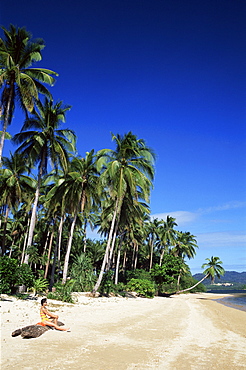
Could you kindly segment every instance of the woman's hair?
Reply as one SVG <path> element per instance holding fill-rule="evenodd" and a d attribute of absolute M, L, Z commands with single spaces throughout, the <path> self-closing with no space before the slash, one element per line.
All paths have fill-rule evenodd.
<path fill-rule="evenodd" d="M 42 307 L 44 303 L 47 302 L 47 298 L 43 298 L 41 301 L 41 302 Z"/>

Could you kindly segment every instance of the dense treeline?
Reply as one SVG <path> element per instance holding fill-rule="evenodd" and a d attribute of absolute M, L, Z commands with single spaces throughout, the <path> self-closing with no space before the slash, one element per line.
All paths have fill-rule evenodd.
<path fill-rule="evenodd" d="M 190 233 L 176 230 L 175 219 L 169 216 L 164 220 L 150 218 L 149 198 L 153 186 L 155 159 L 154 151 L 146 145 L 146 142 L 130 132 L 123 135 L 111 134 L 116 149 L 103 149 L 97 152 L 91 150 L 82 157 L 77 154 L 76 145 L 76 133 L 69 129 L 62 128 L 71 107 L 59 102 L 54 102 L 50 91 L 46 85 L 52 85 L 57 73 L 48 69 L 32 67 L 36 62 L 42 60 L 43 40 L 33 40 L 30 34 L 25 29 L 10 26 L 9 30 L 3 28 L 5 38 L 0 40 L 1 119 L 3 124 L 0 145 L 1 176 L 0 181 L 0 196 L 1 274 L 1 291 L 9 293 L 17 285 L 23 284 L 35 291 L 43 291 L 49 288 L 50 296 L 68 300 L 70 291 L 89 291 L 107 293 L 111 291 L 136 290 L 145 296 L 153 296 L 157 291 L 164 292 L 184 289 L 194 283 L 188 266 L 185 261 L 195 256 L 197 245 L 195 236 Z M 16 103 L 24 110 L 23 126 L 16 129 L 16 133 L 11 139 L 16 148 L 15 152 L 2 157 L 4 140 L 10 138 L 7 129 L 11 123 Z M 97 231 L 102 240 L 89 240 L 86 233 L 89 226 Z"/>

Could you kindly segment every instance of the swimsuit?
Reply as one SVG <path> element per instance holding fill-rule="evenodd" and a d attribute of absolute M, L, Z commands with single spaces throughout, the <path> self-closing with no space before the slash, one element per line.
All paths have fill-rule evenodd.
<path fill-rule="evenodd" d="M 45 313 L 42 312 L 42 310 L 40 310 L 41 322 L 48 321 L 50 321 L 48 317 L 47 317 Z"/>

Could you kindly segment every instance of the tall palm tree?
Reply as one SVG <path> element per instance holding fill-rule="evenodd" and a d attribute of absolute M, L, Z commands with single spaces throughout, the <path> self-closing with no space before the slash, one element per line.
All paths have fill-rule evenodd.
<path fill-rule="evenodd" d="M 26 162 L 24 158 L 19 154 L 14 154 L 10 153 L 10 158 L 3 157 L 3 168 L 0 169 L 0 195 L 1 193 L 0 205 L 3 205 L 5 209 L 5 217 L 4 228 L 6 228 L 9 211 L 16 211 L 21 201 L 23 201 L 23 193 L 26 191 L 33 191 L 35 187 L 35 180 L 24 174 L 27 170 Z M 5 252 L 5 233 L 4 231 L 2 241 L 2 254 L 6 253 Z"/>
<path fill-rule="evenodd" d="M 221 274 L 223 276 L 225 272 L 224 268 L 221 266 L 222 262 L 219 257 L 213 257 L 212 255 L 211 259 L 207 258 L 205 259 L 209 262 L 203 264 L 201 268 L 205 268 L 204 272 L 203 272 L 205 275 L 201 280 L 191 287 L 177 292 L 175 293 L 180 293 L 191 290 L 206 279 L 206 278 L 210 278 L 213 284 L 215 277 L 216 277 L 220 278 Z"/>
<path fill-rule="evenodd" d="M 54 197 L 62 200 L 62 208 L 72 215 L 72 221 L 68 241 L 63 271 L 63 277 L 62 282 L 65 283 L 67 278 L 68 266 L 72 243 L 73 236 L 77 218 L 79 213 L 84 214 L 85 210 L 88 211 L 94 204 L 99 202 L 99 199 L 97 195 L 98 185 L 98 173 L 95 166 L 95 157 L 93 149 L 92 151 L 87 153 L 85 158 L 75 157 L 71 160 L 69 172 L 62 178 L 60 178 L 58 182 L 50 192 L 48 198 Z"/>
<path fill-rule="evenodd" d="M 162 222 L 163 221 L 156 219 L 158 218 L 155 218 L 147 223 L 146 224 L 146 228 L 147 240 L 149 248 L 149 270 L 151 270 L 153 263 L 153 257 L 154 249 L 157 244 L 159 241 L 159 236 L 160 226 Z"/>
<path fill-rule="evenodd" d="M 193 235 L 189 232 L 181 232 L 177 232 L 176 244 L 174 248 L 172 250 L 172 255 L 173 253 L 176 257 L 180 257 L 184 260 L 185 256 L 189 259 L 193 258 L 196 254 L 196 252 L 195 248 L 198 248 L 197 242 L 194 235 Z"/>
<path fill-rule="evenodd" d="M 75 152 L 75 135 L 73 131 L 68 129 L 60 129 L 61 122 L 65 122 L 65 117 L 66 111 L 70 109 L 70 106 L 63 106 L 61 102 L 54 103 L 46 98 L 43 105 L 40 101 L 36 103 L 40 112 L 35 112 L 31 118 L 27 118 L 20 133 L 16 134 L 12 139 L 15 144 L 20 144 L 16 152 L 21 154 L 25 157 L 27 161 L 34 165 L 38 163 L 38 173 L 37 186 L 32 211 L 32 213 L 28 236 L 27 247 L 31 246 L 34 232 L 37 208 L 39 197 L 42 178 L 47 172 L 48 162 L 48 158 L 56 171 L 61 166 L 65 172 L 68 168 L 69 152 Z M 28 263 L 28 253 L 25 258 L 24 263 Z"/>
<path fill-rule="evenodd" d="M 113 200 L 114 206 L 107 242 L 104 258 L 99 276 L 93 290 L 94 294 L 97 291 L 101 283 L 107 261 L 109 257 L 109 251 L 114 249 L 114 240 L 113 236 L 119 224 L 119 220 L 123 201 L 127 193 L 134 199 L 138 200 L 142 198 L 143 200 L 148 202 L 154 174 L 154 168 L 153 164 L 155 156 L 153 152 L 146 144 L 144 140 L 138 138 L 130 132 L 122 136 L 112 134 L 112 138 L 116 144 L 116 150 L 104 149 L 98 152 L 98 168 L 103 171 L 100 178 L 102 183 L 102 187 L 107 190 L 109 198 Z"/>
<path fill-rule="evenodd" d="M 159 264 L 161 267 L 163 258 L 165 252 L 170 252 L 170 248 L 175 245 L 176 237 L 177 233 L 175 229 L 173 228 L 178 225 L 175 221 L 176 219 L 168 215 L 166 219 L 167 220 L 163 220 L 163 224 L 160 227 L 159 233 L 160 237 L 159 247 L 160 251 L 160 260 Z"/>
<path fill-rule="evenodd" d="M 4 32 L 5 40 L 0 39 L 0 88 L 3 87 L 1 99 L 1 109 L 3 113 L 3 129 L 0 141 L 0 162 L 1 164 L 2 154 L 5 136 L 8 125 L 11 123 L 14 110 L 15 99 L 19 102 L 21 107 L 26 111 L 32 112 L 34 108 L 34 104 L 38 99 L 40 92 L 51 99 L 51 94 L 43 84 L 53 85 L 55 81 L 52 75 L 58 76 L 57 72 L 42 68 L 29 68 L 32 64 L 42 59 L 41 52 L 45 46 L 43 40 L 39 39 L 31 41 L 32 35 L 23 28 L 17 28 L 11 24 L 9 30 L 3 27 L 2 28 Z"/>

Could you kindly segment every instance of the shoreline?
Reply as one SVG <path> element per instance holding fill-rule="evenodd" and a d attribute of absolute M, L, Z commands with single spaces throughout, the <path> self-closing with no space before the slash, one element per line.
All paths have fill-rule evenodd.
<path fill-rule="evenodd" d="M 241 302 L 236 303 L 236 298 L 240 298 L 242 297 L 246 299 L 246 292 L 244 293 L 236 293 L 226 294 L 226 296 L 222 298 L 216 299 L 215 300 L 219 303 L 231 308 L 246 312 L 246 305 L 243 305 L 239 303 Z M 233 299 L 235 299 L 234 303 L 233 300 Z"/>
<path fill-rule="evenodd" d="M 1 303 L 2 330 L 1 335 L 2 342 L 1 361 L 3 370 L 12 369 L 41 369 L 108 370 L 157 369 L 162 370 L 185 369 L 246 369 L 245 351 L 246 323 L 246 316 L 245 312 L 224 305 L 217 301 L 223 299 L 226 295 L 210 293 L 195 293 L 169 297 L 157 297 L 153 299 L 139 298 L 120 298 L 116 297 L 106 298 L 90 298 L 78 293 L 78 301 L 75 305 L 52 300 L 48 300 L 50 310 L 57 313 L 64 324 L 71 328 L 71 332 L 59 332 L 55 330 L 49 330 L 39 337 L 32 339 L 23 339 L 19 337 L 10 337 L 13 331 L 24 326 L 37 323 L 39 319 L 40 298 L 36 301 L 32 300 L 22 301 L 10 297 Z"/>

